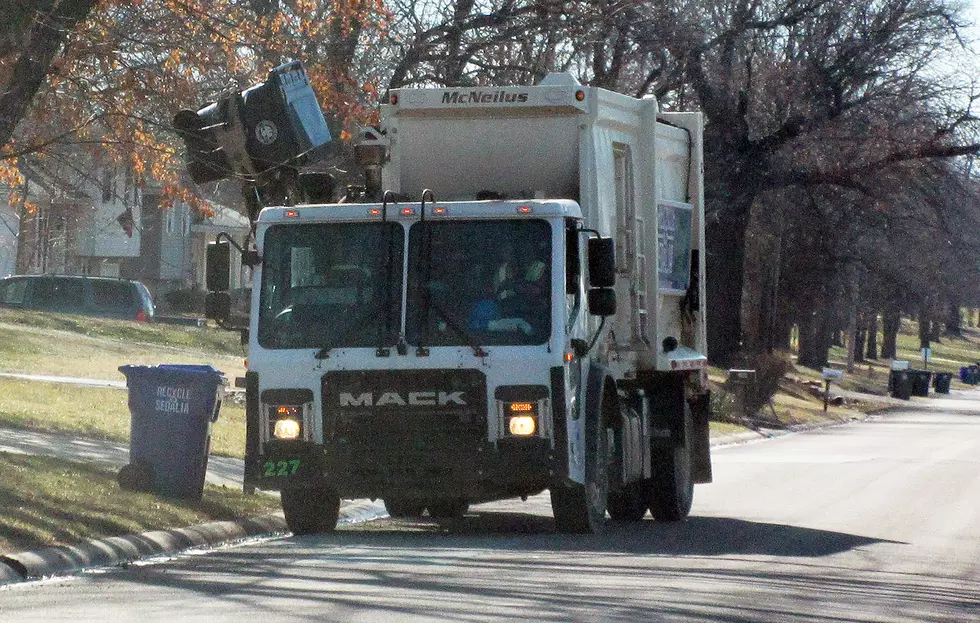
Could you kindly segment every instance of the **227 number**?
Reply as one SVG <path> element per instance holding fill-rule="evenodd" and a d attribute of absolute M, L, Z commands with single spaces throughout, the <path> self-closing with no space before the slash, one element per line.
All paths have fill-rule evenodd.
<path fill-rule="evenodd" d="M 292 460 L 268 461 L 263 464 L 264 472 L 264 477 L 278 477 L 294 475 L 297 471 L 301 462 L 298 458 Z"/>

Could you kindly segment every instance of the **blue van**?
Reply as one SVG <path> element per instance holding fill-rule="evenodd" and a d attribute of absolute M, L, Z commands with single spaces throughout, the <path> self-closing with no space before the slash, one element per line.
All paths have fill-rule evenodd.
<path fill-rule="evenodd" d="M 155 311 L 150 293 L 144 284 L 137 281 L 111 278 L 56 275 L 21 275 L 0 279 L 0 307 L 4 307 L 133 320 L 143 322 L 152 321 Z"/>

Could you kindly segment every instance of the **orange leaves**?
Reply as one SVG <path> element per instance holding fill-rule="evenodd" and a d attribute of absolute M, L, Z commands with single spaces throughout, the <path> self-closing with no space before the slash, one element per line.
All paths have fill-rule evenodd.
<path fill-rule="evenodd" d="M 185 201 L 204 214 L 212 208 L 180 185 L 183 173 L 182 145 L 171 127 L 173 115 L 182 108 L 197 108 L 231 89 L 241 89 L 264 80 L 269 68 L 293 59 L 303 60 L 322 106 L 350 129 L 373 118 L 379 89 L 375 83 L 361 84 L 354 78 L 361 42 L 376 39 L 375 32 L 389 17 L 380 0 L 283 0 L 261 4 L 247 0 L 102 0 L 86 21 L 73 34 L 61 57 L 57 59 L 26 120 L 18 127 L 18 145 L 32 145 L 59 166 L 83 176 L 96 158 L 131 170 L 135 185 L 153 184 L 176 200 Z M 345 130 L 340 138 L 348 141 L 351 133 Z M 0 184 L 9 180 L 0 173 Z M 5 69 L 0 57 L 0 76 Z"/>

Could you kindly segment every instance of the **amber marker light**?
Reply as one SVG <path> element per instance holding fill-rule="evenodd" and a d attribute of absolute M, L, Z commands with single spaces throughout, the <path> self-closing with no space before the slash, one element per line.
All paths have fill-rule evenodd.
<path fill-rule="evenodd" d="M 399 100 L 398 95 L 396 94 L 391 94 L 390 99 L 390 103 L 393 105 L 397 105 Z"/>
<path fill-rule="evenodd" d="M 435 207 L 433 211 L 435 215 L 444 215 L 448 212 L 447 211 L 445 207 L 439 206 L 440 207 Z"/>
<path fill-rule="evenodd" d="M 528 214 L 532 212 L 532 210 L 531 206 L 526 205 L 522 205 L 517 208 L 518 213 L 524 214 Z"/>
<path fill-rule="evenodd" d="M 573 361 L 575 356 L 573 352 L 569 351 L 564 354 L 564 358 L 565 362 L 570 363 Z"/>
<path fill-rule="evenodd" d="M 284 216 L 290 218 L 298 217 L 300 214 L 298 210 L 290 209 L 289 209 L 285 211 Z"/>
<path fill-rule="evenodd" d="M 402 215 L 406 216 L 410 216 L 414 214 L 414 209 L 412 208 L 403 208 L 401 211 Z"/>
<path fill-rule="evenodd" d="M 510 434 L 516 436 L 529 436 L 534 435 L 536 428 L 536 423 L 534 418 L 530 416 L 516 416 L 509 419 L 508 426 Z"/>
<path fill-rule="evenodd" d="M 381 214 L 381 210 L 377 208 L 371 208 L 373 209 L 369 209 L 369 215 L 374 216 L 378 216 Z"/>
<path fill-rule="evenodd" d="M 580 102 L 585 100 L 585 94 L 583 90 L 577 90 L 575 94 L 575 99 Z"/>
<path fill-rule="evenodd" d="M 518 402 L 510 404 L 510 411 L 514 413 L 529 413 L 533 411 L 534 407 L 533 403 L 527 402 Z"/>

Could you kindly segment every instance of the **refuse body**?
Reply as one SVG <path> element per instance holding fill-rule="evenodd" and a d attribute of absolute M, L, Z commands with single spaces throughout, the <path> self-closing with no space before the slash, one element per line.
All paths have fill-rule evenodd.
<path fill-rule="evenodd" d="M 208 365 L 172 365 L 144 366 L 126 365 L 118 368 L 126 377 L 129 394 L 128 401 L 131 417 L 130 448 L 130 463 L 122 468 L 118 476 L 119 485 L 126 489 L 150 491 L 166 496 L 198 500 L 202 497 L 210 446 L 212 425 L 217 420 L 226 379 L 223 373 Z"/>
<path fill-rule="evenodd" d="M 950 394 L 950 389 L 952 377 L 952 373 L 938 372 L 934 374 L 933 382 L 933 386 L 936 392 L 937 393 L 946 394 Z"/>
<path fill-rule="evenodd" d="M 909 400 L 911 396 L 911 380 L 910 376 L 906 370 L 891 370 L 889 377 L 889 390 L 890 394 L 893 398 L 897 398 L 905 400 Z"/>
<path fill-rule="evenodd" d="M 927 397 L 929 394 L 929 389 L 932 372 L 925 370 L 917 370 L 911 369 L 907 371 L 911 382 L 911 396 Z"/>

